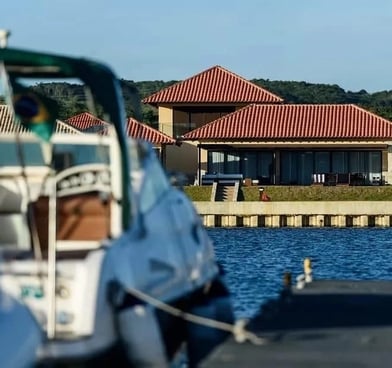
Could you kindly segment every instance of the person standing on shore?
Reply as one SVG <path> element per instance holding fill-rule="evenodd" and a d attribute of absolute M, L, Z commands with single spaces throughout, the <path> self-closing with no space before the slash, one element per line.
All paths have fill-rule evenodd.
<path fill-rule="evenodd" d="M 259 197 L 260 201 L 270 201 L 271 199 L 266 193 L 263 187 L 259 188 Z"/>

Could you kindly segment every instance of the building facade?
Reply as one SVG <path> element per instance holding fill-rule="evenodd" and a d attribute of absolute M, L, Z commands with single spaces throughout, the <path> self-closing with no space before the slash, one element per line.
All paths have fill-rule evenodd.
<path fill-rule="evenodd" d="M 353 104 L 309 104 L 305 105 L 284 104 L 282 99 L 219 66 L 216 66 L 156 93 L 142 101 L 157 107 L 159 114 L 159 128 L 181 142 L 181 146 L 171 146 L 167 156 L 166 166 L 173 170 L 178 170 L 196 178 L 199 185 L 204 174 L 240 174 L 250 182 L 267 185 L 305 185 L 314 184 L 335 185 L 339 184 L 356 185 L 368 185 L 392 183 L 392 123 Z"/>

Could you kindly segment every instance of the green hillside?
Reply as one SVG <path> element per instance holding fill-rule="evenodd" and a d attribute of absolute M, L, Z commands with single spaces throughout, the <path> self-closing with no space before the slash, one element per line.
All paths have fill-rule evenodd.
<path fill-rule="evenodd" d="M 362 90 L 356 92 L 346 91 L 337 85 L 318 84 L 312 83 L 292 81 L 273 81 L 261 79 L 253 79 L 252 82 L 282 97 L 288 103 L 315 103 L 336 104 L 349 103 L 356 104 L 387 119 L 392 120 L 392 91 L 383 91 L 372 93 Z M 152 94 L 177 82 L 178 81 L 143 81 L 137 82 L 125 80 L 121 80 L 122 90 L 123 92 L 128 116 L 136 118 L 138 120 L 154 126 L 158 119 L 157 111 L 154 107 L 141 103 L 142 99 Z M 59 102 L 61 109 L 61 118 L 65 119 L 78 113 L 86 110 L 82 86 L 77 84 L 59 83 L 50 83 L 46 84 L 38 84 L 33 87 L 45 94 L 54 98 Z"/>

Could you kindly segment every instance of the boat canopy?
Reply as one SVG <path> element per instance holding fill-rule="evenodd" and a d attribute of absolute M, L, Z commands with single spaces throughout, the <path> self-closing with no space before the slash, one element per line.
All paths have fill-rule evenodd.
<path fill-rule="evenodd" d="M 111 69 L 104 64 L 82 58 L 78 58 L 10 48 L 0 48 L 0 66 L 6 73 L 12 89 L 16 90 L 19 86 L 18 79 L 51 80 L 56 79 L 75 78 L 81 80 L 90 91 L 95 100 L 103 109 L 105 113 L 105 120 L 113 125 L 115 129 L 121 153 L 122 189 L 122 223 L 124 229 L 128 228 L 130 224 L 131 211 L 130 200 L 130 165 L 128 157 L 128 142 L 125 127 L 126 120 L 124 104 L 119 81 Z"/>

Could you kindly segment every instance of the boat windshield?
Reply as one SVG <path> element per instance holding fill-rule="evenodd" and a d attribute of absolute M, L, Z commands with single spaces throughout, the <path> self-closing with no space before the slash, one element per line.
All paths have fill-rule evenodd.
<path fill-rule="evenodd" d="M 109 164 L 109 160 L 108 147 L 94 145 L 92 144 L 54 144 L 53 149 L 53 153 L 54 167 L 56 171 L 65 169 L 77 165 L 81 165 L 95 163 Z M 41 144 L 37 142 L 20 142 L 19 146 L 13 142 L 0 142 L 0 167 L 11 167 L 23 165 L 27 167 L 46 166 Z"/>
<path fill-rule="evenodd" d="M 72 167 L 93 164 L 110 165 L 110 156 L 115 151 L 109 149 L 110 142 L 114 142 L 116 135 L 115 131 L 109 123 L 105 121 L 105 110 L 92 93 L 89 87 L 81 80 L 75 77 L 58 79 L 42 76 L 38 79 L 25 75 L 14 77 L 10 74 L 8 83 L 3 83 L 0 89 L 0 98 L 5 102 L 0 107 L 0 175 L 6 175 L 20 172 L 24 168 L 34 175 L 46 174 L 50 166 L 56 174 Z"/>
<path fill-rule="evenodd" d="M 102 146 L 81 144 L 77 145 L 72 144 L 55 144 L 53 149 L 54 161 L 54 166 L 56 170 L 62 170 L 73 166 L 80 165 L 90 164 L 95 163 L 100 163 L 109 165 L 109 156 L 108 147 Z"/>
<path fill-rule="evenodd" d="M 81 187 L 78 183 L 87 184 L 93 179 L 94 185 L 91 189 L 109 191 L 108 196 L 116 200 L 110 206 L 111 213 L 119 224 L 109 235 L 112 237 L 122 229 L 128 228 L 132 222 L 130 173 L 125 130 L 125 111 L 120 82 L 113 72 L 103 64 L 85 59 L 81 59 L 8 48 L 0 48 L 0 178 L 7 180 L 6 176 L 45 181 L 50 176 L 62 181 L 64 185 L 72 185 L 72 190 L 64 191 L 58 196 L 75 195 L 76 190 L 87 190 L 88 186 Z M 98 188 L 98 177 L 109 177 L 109 185 Z M 71 175 L 73 179 L 67 179 L 66 175 Z M 28 170 L 22 171 L 25 166 Z"/>
<path fill-rule="evenodd" d="M 136 150 L 131 148 L 129 152 L 131 162 L 133 163 L 131 173 L 132 184 L 134 191 L 139 197 L 140 212 L 144 214 L 154 207 L 158 202 L 170 188 L 170 184 L 166 174 L 163 169 L 155 152 L 150 144 L 144 141 L 137 141 Z"/>
<path fill-rule="evenodd" d="M 26 166 L 44 166 L 45 162 L 40 144 L 37 142 L 26 142 L 20 143 L 19 147 L 13 142 L 0 142 L 0 166 L 3 167 L 8 166 L 6 167 L 21 166 L 21 157 L 23 157 Z"/>

